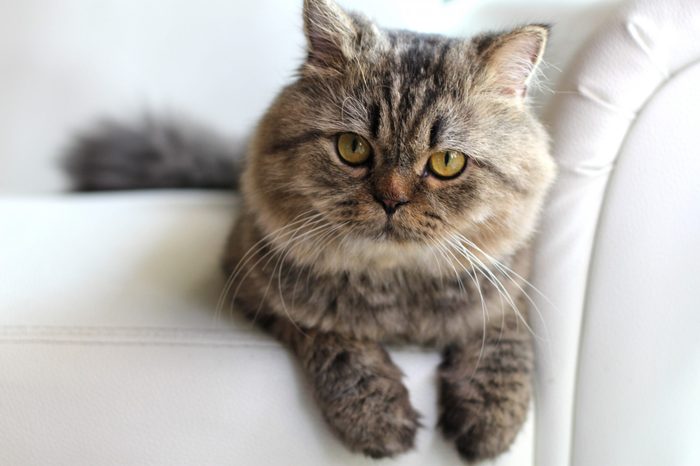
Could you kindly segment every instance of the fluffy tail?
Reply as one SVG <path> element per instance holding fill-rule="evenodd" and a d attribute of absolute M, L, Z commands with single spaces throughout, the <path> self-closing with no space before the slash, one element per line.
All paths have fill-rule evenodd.
<path fill-rule="evenodd" d="M 244 158 L 245 145 L 225 140 L 212 132 L 193 124 L 170 120 L 157 120 L 146 117 L 133 125 L 107 120 L 79 136 L 65 154 L 63 166 L 71 178 L 73 189 L 80 191 L 153 189 L 169 188 L 236 189 Z"/>

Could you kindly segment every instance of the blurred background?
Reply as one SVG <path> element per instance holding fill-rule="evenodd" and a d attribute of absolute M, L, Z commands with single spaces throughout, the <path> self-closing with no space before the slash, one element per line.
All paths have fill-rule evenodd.
<path fill-rule="evenodd" d="M 300 0 L 258 0 L 254 1 L 196 0 L 0 0 L 0 193 L 46 193 L 65 189 L 65 182 L 58 168 L 58 155 L 74 132 L 102 115 L 126 118 L 146 112 L 187 115 L 230 135 L 246 134 L 282 85 L 289 81 L 304 56 Z M 346 8 L 361 11 L 387 27 L 468 36 L 485 30 L 502 29 L 529 22 L 551 22 L 554 26 L 544 69 L 547 81 L 535 97 L 538 106 L 543 108 L 578 47 L 589 37 L 620 0 L 339 0 Z"/>

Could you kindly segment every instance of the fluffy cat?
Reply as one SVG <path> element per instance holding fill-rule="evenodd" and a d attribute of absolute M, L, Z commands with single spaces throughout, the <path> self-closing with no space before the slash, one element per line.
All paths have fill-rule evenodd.
<path fill-rule="evenodd" d="M 527 87 L 541 59 L 549 28 L 531 24 L 502 34 L 481 35 L 470 40 L 381 29 L 363 16 L 346 12 L 330 0 L 304 0 L 304 21 L 309 53 L 294 82 L 283 89 L 260 122 L 250 142 L 240 183 L 244 204 L 225 251 L 226 295 L 240 312 L 285 344 L 297 357 L 328 425 L 349 448 L 380 459 L 411 450 L 419 423 L 401 376 L 382 344 L 409 343 L 441 348 L 444 357 L 439 369 L 440 428 L 468 462 L 493 457 L 508 449 L 526 418 L 531 395 L 533 352 L 525 292 L 530 241 L 544 196 L 555 174 L 545 131 L 527 105 Z M 135 128 L 113 123 L 78 140 L 67 163 L 78 190 L 165 187 L 232 187 L 237 185 L 235 147 L 173 124 L 152 122 Z"/>

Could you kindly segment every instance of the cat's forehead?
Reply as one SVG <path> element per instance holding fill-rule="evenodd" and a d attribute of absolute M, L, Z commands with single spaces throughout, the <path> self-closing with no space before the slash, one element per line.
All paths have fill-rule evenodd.
<path fill-rule="evenodd" d="M 465 105 L 469 70 L 462 67 L 469 59 L 470 48 L 463 41 L 436 35 L 419 34 L 406 31 L 383 31 L 385 40 L 381 51 L 369 51 L 364 61 L 356 62 L 357 70 L 348 80 L 348 91 L 353 101 L 347 100 L 348 94 L 343 94 L 343 107 L 346 111 L 354 104 L 361 107 L 343 115 L 345 121 L 352 120 L 354 128 L 363 128 L 362 134 L 368 134 L 375 143 L 383 145 L 385 151 L 405 156 L 418 148 L 436 147 L 450 122 L 457 115 L 464 114 L 467 110 Z"/>
<path fill-rule="evenodd" d="M 445 58 L 446 54 L 451 48 L 463 44 L 462 40 L 436 34 L 427 34 L 404 30 L 381 29 L 381 34 L 387 40 L 384 42 L 385 50 L 390 52 L 393 56 L 405 62 L 422 62 L 428 65 Z"/>
<path fill-rule="evenodd" d="M 384 70 L 384 76 L 388 75 L 407 85 L 417 85 L 431 83 L 438 85 L 454 84 L 453 79 L 458 76 L 458 69 L 462 68 L 462 75 L 468 72 L 467 63 L 471 57 L 469 44 L 462 40 L 436 35 L 415 33 L 410 31 L 396 30 L 386 30 L 381 32 L 385 39 L 381 51 L 376 55 L 378 70 Z"/>

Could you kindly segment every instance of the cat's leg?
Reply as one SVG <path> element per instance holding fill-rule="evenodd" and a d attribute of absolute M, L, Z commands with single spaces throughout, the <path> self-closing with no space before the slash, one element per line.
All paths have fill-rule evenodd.
<path fill-rule="evenodd" d="M 461 456 L 470 462 L 495 457 L 509 448 L 526 419 L 531 398 L 533 365 L 533 343 L 529 331 L 522 322 L 518 324 L 515 319 L 505 318 L 511 321 L 501 325 L 487 327 L 485 339 L 478 338 L 467 344 L 449 346 L 444 352 L 443 361 L 439 370 L 439 391 L 440 413 L 439 424 L 446 437 L 454 441 Z"/>
<path fill-rule="evenodd" d="M 411 449 L 419 425 L 418 414 L 411 405 L 408 392 L 401 380 L 403 375 L 383 347 L 377 342 L 353 340 L 334 333 L 325 333 L 310 329 L 299 329 L 285 319 L 274 317 L 257 319 L 269 331 L 293 350 L 303 367 L 323 416 L 332 429 L 351 450 L 361 452 L 373 458 L 390 457 Z"/>

